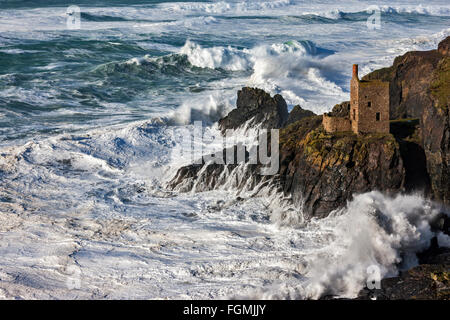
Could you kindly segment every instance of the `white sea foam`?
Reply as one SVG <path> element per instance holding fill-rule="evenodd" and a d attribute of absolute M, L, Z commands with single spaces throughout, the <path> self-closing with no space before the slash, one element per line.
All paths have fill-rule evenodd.
<path fill-rule="evenodd" d="M 46 125 L 56 115 L 69 116 L 59 132 L 48 139 L 36 134 L 23 140 L 11 140 L 0 147 L 0 298 L 98 298 L 154 298 L 207 299 L 240 296 L 262 298 L 317 298 L 324 293 L 352 297 L 364 286 L 367 266 L 375 264 L 387 276 L 416 263 L 414 252 L 424 249 L 433 235 L 428 223 L 438 210 L 433 204 L 416 195 L 385 196 L 377 192 L 358 195 L 343 209 L 322 220 L 304 221 L 300 209 L 290 205 L 289 196 L 278 193 L 270 185 L 237 190 L 234 183 L 246 171 L 245 165 L 223 176 L 225 183 L 219 190 L 186 194 L 165 190 L 164 185 L 188 159 L 172 157 L 174 148 L 190 149 L 184 138 L 195 120 L 204 121 L 204 153 L 221 150 L 215 121 L 235 106 L 236 90 L 245 85 L 258 86 L 273 93 L 281 93 L 291 107 L 297 103 L 316 112 L 328 111 L 336 103 L 348 99 L 348 81 L 352 63 L 359 63 L 362 75 L 376 68 L 390 65 L 394 57 L 407 51 L 431 49 L 450 32 L 438 22 L 450 12 L 446 1 L 435 0 L 421 6 L 401 1 L 380 1 L 383 27 L 380 31 L 368 31 L 363 17 L 348 21 L 347 13 L 364 12 L 371 2 L 361 1 L 336 4 L 331 1 L 233 1 L 166 3 L 148 6 L 82 7 L 81 11 L 92 16 L 82 20 L 81 30 L 66 30 L 66 7 L 7 9 L 0 11 L 0 44 L 5 58 L 20 57 L 33 52 L 25 49 L 30 43 L 46 52 L 53 40 L 69 47 L 63 53 L 71 59 L 91 59 L 103 39 L 107 45 L 100 56 L 112 57 L 106 63 L 123 65 L 137 73 L 149 63 L 159 63 L 162 69 L 169 67 L 158 54 L 185 55 L 192 66 L 216 70 L 201 70 L 200 74 L 213 74 L 213 80 L 206 81 L 188 66 L 184 70 L 195 79 L 175 92 L 159 91 L 147 87 L 129 101 L 120 101 L 102 86 L 117 75 L 109 74 L 84 82 L 97 96 L 108 95 L 107 99 L 93 98 L 88 90 L 76 86 L 77 78 L 64 73 L 67 82 L 54 82 L 63 68 L 48 56 L 39 64 L 30 59 L 23 78 L 13 69 L 0 76 L 3 81 L 0 98 L 42 108 L 57 104 L 65 108 L 39 113 L 39 123 Z M 34 113 L 13 108 L 2 111 L 2 123 L 13 122 L 5 135 L 17 134 L 19 118 L 32 122 Z M 73 121 L 81 113 L 98 116 L 95 121 Z M 66 283 L 79 275 L 80 287 L 70 290 Z M 234 133 L 241 139 L 256 134 L 243 128 Z M 99 105 L 86 111 L 77 109 L 87 100 Z M 439 245 L 450 245 L 449 236 L 437 233 Z M 139 114 L 152 119 L 156 112 L 159 118 L 137 122 L 129 121 Z M 68 46 L 72 38 L 89 49 Z M 79 100 L 64 100 L 72 88 Z M 36 77 L 27 83 L 28 70 L 36 70 Z M 132 53 L 121 51 L 124 45 L 135 45 Z M 307 14 L 324 17 L 324 24 Z M 140 47 L 149 50 L 149 54 L 136 52 Z M 165 89 L 173 83 L 161 81 Z M 27 129 L 35 127 L 35 122 L 27 125 Z"/>

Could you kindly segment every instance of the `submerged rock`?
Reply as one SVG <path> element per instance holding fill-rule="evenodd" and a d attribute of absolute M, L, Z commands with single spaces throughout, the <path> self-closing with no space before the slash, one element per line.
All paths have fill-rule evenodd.
<path fill-rule="evenodd" d="M 381 289 L 370 290 L 366 288 L 360 292 L 357 299 L 365 300 L 375 298 L 379 300 L 446 300 L 450 299 L 450 264 L 423 264 L 401 273 L 398 277 L 387 278 L 381 280 Z"/>

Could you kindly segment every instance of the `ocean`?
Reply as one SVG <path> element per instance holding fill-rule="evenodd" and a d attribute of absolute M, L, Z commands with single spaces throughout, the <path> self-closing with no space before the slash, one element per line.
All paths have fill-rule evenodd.
<path fill-rule="evenodd" d="M 328 112 L 336 104 L 349 99 L 349 85 L 352 64 L 359 64 L 360 74 L 391 65 L 395 57 L 408 51 L 434 49 L 440 41 L 450 34 L 450 6 L 448 1 L 302 1 L 286 0 L 264 1 L 77 1 L 70 10 L 65 1 L 0 0 L 0 298 L 85 299 L 214 299 L 236 297 L 288 299 L 317 298 L 326 293 L 353 298 L 363 286 L 369 266 L 378 265 L 382 276 L 397 274 L 399 270 L 418 264 L 414 253 L 426 247 L 432 235 L 428 222 L 438 211 L 432 203 L 416 194 L 389 197 L 376 191 L 358 195 L 347 206 L 324 219 L 304 222 L 299 208 L 287 207 L 281 196 L 269 189 L 264 197 L 254 197 L 225 186 L 219 190 L 196 193 L 169 192 L 164 185 L 188 159 L 172 157 L 173 151 L 182 144 L 184 129 L 192 128 L 194 121 L 201 121 L 210 139 L 204 146 L 205 150 L 215 150 L 214 137 L 219 135 L 216 122 L 235 107 L 237 90 L 244 86 L 258 87 L 284 97 L 290 109 L 297 104 L 316 113 Z M 396 222 L 387 232 L 374 216 L 375 211 Z M 76 17 L 79 8 L 79 20 L 71 28 L 68 24 L 68 10 Z M 367 24 L 378 11 L 380 20 L 376 27 Z M 440 242 L 450 243 L 450 238 L 440 233 Z"/>

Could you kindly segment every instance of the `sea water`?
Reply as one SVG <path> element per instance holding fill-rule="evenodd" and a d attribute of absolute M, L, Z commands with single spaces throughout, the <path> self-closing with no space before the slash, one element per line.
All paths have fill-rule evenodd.
<path fill-rule="evenodd" d="M 204 150 L 218 148 L 211 142 L 219 133 L 215 122 L 235 107 L 237 90 L 244 86 L 258 87 L 284 97 L 290 110 L 296 104 L 318 113 L 329 111 L 337 103 L 348 100 L 352 64 L 359 63 L 361 75 L 392 64 L 393 58 L 408 51 L 434 49 L 441 40 L 450 34 L 450 6 L 447 1 L 301 1 L 287 0 L 265 1 L 76 1 L 80 13 L 79 28 L 68 28 L 66 1 L 0 1 L 0 298 L 92 298 L 173 299 L 248 297 L 290 299 L 317 298 L 324 294 L 352 297 L 366 284 L 368 266 L 377 266 L 381 276 L 396 275 L 399 269 L 410 267 L 418 263 L 414 253 L 427 247 L 433 234 L 428 223 L 439 211 L 438 206 L 415 194 L 388 197 L 376 191 L 358 195 L 344 208 L 321 220 L 303 221 L 301 209 L 287 206 L 282 195 L 270 191 L 257 197 L 226 187 L 213 191 L 193 193 L 169 192 L 165 184 L 187 160 L 173 157 L 171 152 L 182 144 L 184 128 L 190 129 L 195 121 L 201 121 L 210 139 Z M 368 19 L 378 12 L 379 25 L 368 25 Z M 449 245 L 450 239 L 439 233 L 439 243 Z"/>

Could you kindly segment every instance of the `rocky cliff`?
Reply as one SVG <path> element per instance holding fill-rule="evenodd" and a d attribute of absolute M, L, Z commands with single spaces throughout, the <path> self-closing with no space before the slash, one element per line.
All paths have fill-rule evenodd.
<path fill-rule="evenodd" d="M 450 121 L 449 111 L 450 89 L 450 37 L 448 37 L 439 44 L 438 49 L 422 52 L 409 52 L 402 56 L 396 58 L 392 66 L 375 71 L 362 78 L 366 80 L 378 79 L 390 82 L 390 113 L 391 119 L 410 118 L 416 118 L 420 120 L 420 131 L 415 148 L 417 154 L 424 153 L 426 158 L 426 168 L 431 184 L 431 193 L 432 197 L 448 206 L 450 202 Z"/>
<path fill-rule="evenodd" d="M 449 37 L 440 43 L 439 49 L 425 52 L 410 52 L 395 59 L 393 66 L 375 71 L 362 79 L 379 79 L 391 82 L 391 118 L 396 118 L 391 123 L 390 134 L 374 134 L 356 135 L 350 132 L 331 134 L 324 133 L 321 123 L 321 117 L 296 106 L 288 116 L 285 100 L 279 95 L 271 96 L 262 90 L 254 88 L 244 88 L 238 92 L 237 107 L 218 123 L 221 131 L 247 126 L 257 126 L 261 128 L 280 128 L 280 170 L 275 176 L 262 176 L 258 174 L 261 165 L 223 164 L 206 164 L 192 165 L 181 168 L 168 186 L 181 191 L 203 191 L 225 186 L 248 190 L 263 185 L 270 185 L 291 198 L 295 206 L 300 209 L 305 217 L 324 217 L 331 211 L 344 205 L 354 194 L 374 190 L 386 192 L 420 191 L 446 205 L 450 205 L 450 130 L 448 102 L 450 90 Z M 337 105 L 333 109 L 332 114 L 346 115 L 348 111 L 348 101 Z"/>
<path fill-rule="evenodd" d="M 273 98 L 262 89 L 243 87 L 238 93 L 236 105 L 236 109 L 232 110 L 228 115 L 219 121 L 219 128 L 223 133 L 227 129 L 236 129 L 245 125 L 250 126 L 268 129 L 281 127 L 286 123 L 288 116 L 287 106 L 285 101 L 281 95 L 277 94 Z"/>
<path fill-rule="evenodd" d="M 284 192 L 291 194 L 295 204 L 302 209 L 305 218 L 316 217 L 323 217 L 333 210 L 346 204 L 347 200 L 351 199 L 353 194 L 376 190 L 382 190 L 386 192 L 397 192 L 403 189 L 405 180 L 405 172 L 398 142 L 392 135 L 385 135 L 375 134 L 360 136 L 349 133 L 327 134 L 320 125 L 306 134 L 303 138 L 296 140 L 294 146 L 289 146 L 293 141 L 286 139 L 291 136 L 290 130 L 298 130 L 295 123 L 292 128 L 289 127 L 282 131 L 280 137 L 281 147 L 282 169 L 280 173 L 284 178 Z"/>

